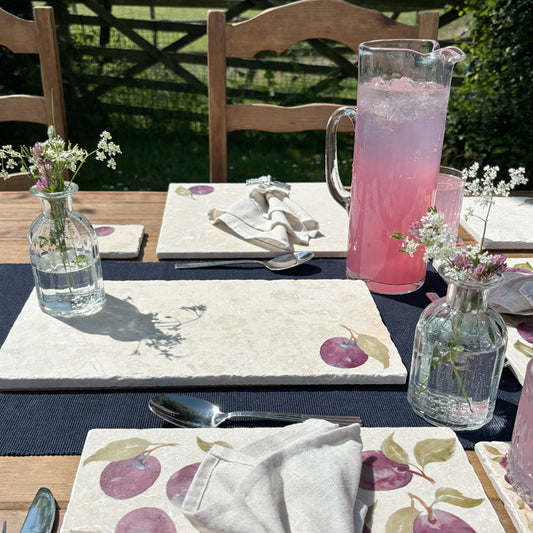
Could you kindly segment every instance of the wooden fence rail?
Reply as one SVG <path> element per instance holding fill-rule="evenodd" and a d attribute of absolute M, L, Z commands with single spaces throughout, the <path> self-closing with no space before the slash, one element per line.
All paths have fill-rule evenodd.
<path fill-rule="evenodd" d="M 191 66 L 207 66 L 206 52 L 191 52 L 183 49 L 206 35 L 206 20 L 168 20 L 119 18 L 113 14 L 113 7 L 123 6 L 150 7 L 152 16 L 156 7 L 193 8 L 211 8 L 226 9 L 226 20 L 237 20 L 250 10 L 260 10 L 287 3 L 291 0 L 80 0 L 76 3 L 90 9 L 91 15 L 78 14 L 76 6 L 72 6 L 60 22 L 73 30 L 73 27 L 94 28 L 100 33 L 99 44 L 75 45 L 75 53 L 81 57 L 86 56 L 120 62 L 126 61 L 130 66 L 118 74 L 108 75 L 83 69 L 77 76 L 90 89 L 85 93 L 86 98 L 101 97 L 119 87 L 194 93 L 207 96 L 206 77 L 191 73 Z M 330 48 L 315 40 L 311 45 L 314 50 L 313 62 L 298 59 L 296 68 L 294 58 L 289 63 L 276 57 L 267 57 L 256 60 L 228 60 L 228 65 L 251 72 L 260 69 L 280 73 L 293 72 L 325 77 L 325 81 L 314 87 L 318 90 L 328 86 L 328 79 L 337 81 L 356 74 L 353 58 L 344 59 L 342 47 L 335 47 L 333 57 Z M 447 8 L 450 0 L 364 0 L 352 2 L 360 6 L 380 10 L 396 18 L 400 12 Z M 155 65 L 162 66 L 180 81 L 170 81 L 158 79 L 145 79 L 140 76 Z M 449 9 L 440 18 L 441 26 L 450 22 L 458 16 L 457 9 Z M 255 98 L 266 94 L 243 87 L 237 91 L 241 97 Z M 179 34 L 179 38 L 164 46 L 158 46 L 159 36 L 165 34 Z M 119 49 L 110 38 L 110 31 L 117 32 L 128 45 Z M 317 56 L 330 57 L 328 62 L 315 60 Z M 137 113 L 143 113 L 143 106 L 133 106 Z M 141 35 L 147 31 L 152 32 L 152 39 Z M 276 90 L 276 99 L 284 95 Z"/>

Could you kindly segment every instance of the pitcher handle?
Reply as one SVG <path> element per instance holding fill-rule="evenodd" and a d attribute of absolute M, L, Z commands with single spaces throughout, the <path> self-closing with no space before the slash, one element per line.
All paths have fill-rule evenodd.
<path fill-rule="evenodd" d="M 328 121 L 326 131 L 325 169 L 326 176 L 326 180 L 330 194 L 338 203 L 348 211 L 350 208 L 350 201 L 351 197 L 350 193 L 343 185 L 339 175 L 337 157 L 337 134 L 338 124 L 341 118 L 345 116 L 351 120 L 355 132 L 356 116 L 356 108 L 344 106 L 346 107 L 339 107 L 332 115 Z"/>

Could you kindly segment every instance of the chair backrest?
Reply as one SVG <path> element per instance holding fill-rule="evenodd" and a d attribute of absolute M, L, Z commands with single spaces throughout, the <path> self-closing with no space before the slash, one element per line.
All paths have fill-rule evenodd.
<path fill-rule="evenodd" d="M 67 140 L 66 116 L 54 14 L 53 7 L 34 7 L 34 21 L 21 19 L 0 8 L 0 45 L 5 46 L 15 54 L 38 54 L 39 60 L 43 95 L 39 96 L 20 94 L 0 96 L 0 122 L 14 121 L 19 122 L 28 122 L 47 125 L 55 123 L 56 131 L 63 139 Z M 6 181 L 0 179 L 0 190 L 26 190 L 34 183 L 23 173 L 14 175 Z"/>
<path fill-rule="evenodd" d="M 226 91 L 226 58 L 251 58 L 260 51 L 271 50 L 280 53 L 299 42 L 311 39 L 326 39 L 343 44 L 357 54 L 360 43 L 376 39 L 437 39 L 439 17 L 437 13 L 419 13 L 414 26 L 399 23 L 374 10 L 359 7 L 342 0 L 302 0 L 282 6 L 271 8 L 246 21 L 232 24 L 226 22 L 224 11 L 209 11 L 207 24 L 208 44 L 209 130 L 210 154 L 210 182 L 227 182 L 227 132 L 239 130 L 259 130 L 271 132 L 293 132 L 309 130 L 325 130 L 329 118 L 340 105 L 332 104 L 310 104 L 294 107 L 286 107 L 264 104 L 227 104 Z M 344 126 L 340 123 L 339 130 L 352 131 L 351 123 Z M 354 65 L 354 77 L 358 73 Z"/>

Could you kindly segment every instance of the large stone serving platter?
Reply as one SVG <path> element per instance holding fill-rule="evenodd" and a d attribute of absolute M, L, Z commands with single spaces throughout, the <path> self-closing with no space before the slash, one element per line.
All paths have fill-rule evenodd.
<path fill-rule="evenodd" d="M 506 249 L 510 250 L 531 249 L 533 245 L 533 197 L 526 197 L 515 196 L 511 197 L 494 197 L 494 204 L 491 209 L 486 231 L 485 248 L 489 250 L 494 249 Z M 464 214 L 467 208 L 473 207 L 475 213 L 484 216 L 483 210 L 475 206 L 475 197 L 465 197 L 463 201 L 461 223 L 463 227 L 473 238 L 479 242 L 483 233 L 484 221 L 474 216 L 470 217 L 467 222 L 464 218 Z"/>
<path fill-rule="evenodd" d="M 165 208 L 156 253 L 158 258 L 170 258 L 183 259 L 188 258 L 273 257 L 286 252 L 279 250 L 271 250 L 248 242 L 210 223 L 208 219 L 208 212 L 212 207 L 226 208 L 249 193 L 250 187 L 243 183 L 235 183 L 209 184 L 214 189 L 210 194 L 185 196 L 176 193 L 178 187 L 192 188 L 203 184 L 187 184 L 171 183 L 168 190 Z M 348 218 L 346 211 L 332 199 L 325 183 L 291 183 L 290 197 L 320 223 L 321 237 L 311 239 L 308 246 L 295 245 L 294 249 L 314 252 L 317 257 L 345 257 L 347 248 Z"/>
<path fill-rule="evenodd" d="M 103 533 L 113 533 L 119 520 L 126 514 L 139 508 L 154 507 L 166 513 L 179 533 L 192 533 L 196 530 L 181 513 L 179 502 L 172 502 L 167 495 L 167 484 L 172 475 L 186 466 L 201 462 L 210 446 L 217 441 L 234 449 L 279 430 L 279 428 L 249 428 L 185 429 L 141 429 L 94 429 L 88 433 L 61 531 L 63 533 L 79 533 L 87 531 Z M 385 449 L 392 453 L 403 457 L 411 471 L 418 471 L 404 486 L 381 491 L 360 489 L 358 495 L 369 507 L 371 512 L 367 514 L 367 531 L 378 533 L 407 530 L 401 517 L 407 514 L 398 510 L 414 507 L 414 516 L 426 514 L 421 501 L 435 510 L 457 517 L 475 531 L 481 533 L 500 533 L 504 530 L 454 432 L 446 428 L 364 428 L 360 429 L 364 451 Z M 142 493 L 127 499 L 119 500 L 107 496 L 100 487 L 100 477 L 105 467 L 113 460 L 123 456 L 128 446 L 132 449 L 138 445 L 129 455 L 133 457 L 142 453 L 144 446 L 149 450 L 158 447 L 151 455 L 161 463 L 161 472 L 152 486 Z M 457 522 L 447 531 L 460 531 Z M 475 505 L 459 505 L 469 501 L 476 500 Z M 397 476 L 399 472 L 391 472 L 392 477 Z"/>
<path fill-rule="evenodd" d="M 35 292 L 31 293 L 0 351 L 0 389 L 156 386 L 196 386 L 309 384 L 397 384 L 405 382 L 407 372 L 364 282 L 345 280 L 184 280 L 159 281 L 105 281 L 107 299 L 104 309 L 95 315 L 69 319 L 54 318 L 40 311 Z M 320 346 L 330 338 L 350 336 L 343 325 L 365 335 L 373 336 L 387 347 L 390 360 L 388 367 L 373 357 L 357 368 L 339 368 L 325 364 L 320 355 Z"/>

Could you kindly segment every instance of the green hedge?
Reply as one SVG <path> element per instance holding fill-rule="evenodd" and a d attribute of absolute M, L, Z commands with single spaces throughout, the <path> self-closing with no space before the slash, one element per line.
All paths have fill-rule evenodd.
<path fill-rule="evenodd" d="M 466 0 L 466 10 L 473 10 L 472 43 L 463 46 L 468 62 L 463 85 L 455 90 L 450 101 L 445 158 L 449 164 L 462 168 L 477 160 L 481 164 L 499 165 L 501 169 L 524 166 L 529 174 L 533 168 L 532 132 L 533 116 L 533 55 L 532 51 L 533 33 L 533 2 L 529 0 Z"/>

